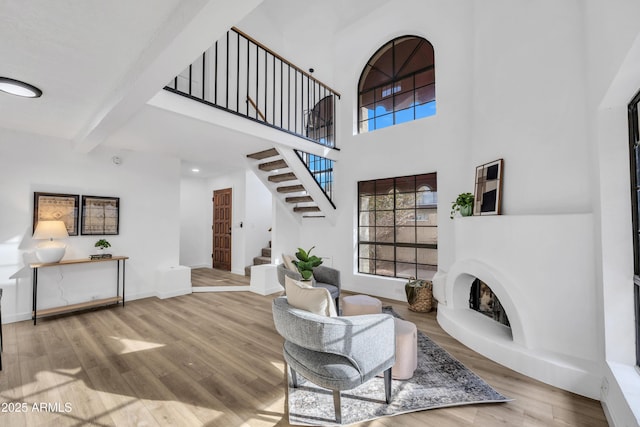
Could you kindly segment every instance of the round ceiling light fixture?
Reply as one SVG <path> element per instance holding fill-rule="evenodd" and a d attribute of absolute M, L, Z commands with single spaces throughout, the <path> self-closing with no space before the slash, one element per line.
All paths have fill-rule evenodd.
<path fill-rule="evenodd" d="M 42 95 L 42 91 L 36 87 L 27 83 L 17 80 L 5 77 L 0 77 L 0 91 L 14 95 L 24 97 L 33 98 L 37 98 Z"/>

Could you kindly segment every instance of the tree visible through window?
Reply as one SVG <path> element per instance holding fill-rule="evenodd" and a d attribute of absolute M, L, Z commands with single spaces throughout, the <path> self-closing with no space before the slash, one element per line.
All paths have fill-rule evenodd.
<path fill-rule="evenodd" d="M 360 77 L 358 112 L 359 132 L 362 133 L 429 116 L 434 115 L 436 110 L 435 93 L 434 49 L 430 42 L 422 38 L 414 36 L 403 36 L 391 41 L 378 50 L 368 62 Z"/>
<path fill-rule="evenodd" d="M 430 278 L 437 269 L 437 173 L 358 182 L 359 208 L 358 240 L 359 246 L 359 272 L 384 276 Z"/>

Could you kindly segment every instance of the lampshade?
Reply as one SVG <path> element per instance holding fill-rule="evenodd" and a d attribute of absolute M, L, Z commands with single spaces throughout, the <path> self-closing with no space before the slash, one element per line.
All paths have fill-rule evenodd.
<path fill-rule="evenodd" d="M 33 239 L 40 240 L 50 240 L 69 237 L 66 227 L 63 221 L 57 221 L 38 221 L 35 231 L 33 235 Z"/>
<path fill-rule="evenodd" d="M 63 221 L 39 221 L 32 238 L 39 240 L 47 240 L 39 244 L 36 249 L 36 256 L 40 262 L 47 263 L 55 263 L 60 261 L 64 256 L 66 247 L 63 243 L 54 241 L 53 239 L 65 238 L 69 237 L 65 225 Z"/>

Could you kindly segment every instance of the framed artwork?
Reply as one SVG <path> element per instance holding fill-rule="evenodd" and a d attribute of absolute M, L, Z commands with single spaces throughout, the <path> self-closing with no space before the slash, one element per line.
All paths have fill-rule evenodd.
<path fill-rule="evenodd" d="M 115 235 L 119 234 L 119 198 L 114 197 L 88 196 L 82 195 L 82 218 L 81 235 Z"/>
<path fill-rule="evenodd" d="M 503 159 L 499 159 L 492 162 L 478 166 L 476 169 L 474 207 L 474 215 L 499 215 L 501 211 L 502 175 L 503 175 Z"/>
<path fill-rule="evenodd" d="M 34 231 L 39 220 L 60 220 L 64 222 L 69 236 L 78 236 L 78 219 L 79 195 L 36 192 L 34 192 L 33 231 Z"/>

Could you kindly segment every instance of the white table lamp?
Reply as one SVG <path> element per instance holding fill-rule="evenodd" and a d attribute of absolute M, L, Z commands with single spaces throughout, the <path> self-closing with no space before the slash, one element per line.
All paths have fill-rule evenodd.
<path fill-rule="evenodd" d="M 39 261 L 43 263 L 52 263 L 59 262 L 64 256 L 66 248 L 66 244 L 53 240 L 69 237 L 65 225 L 63 221 L 44 221 L 40 220 L 37 224 L 35 231 L 33 235 L 33 239 L 40 240 L 46 240 L 36 246 L 36 255 Z"/>

